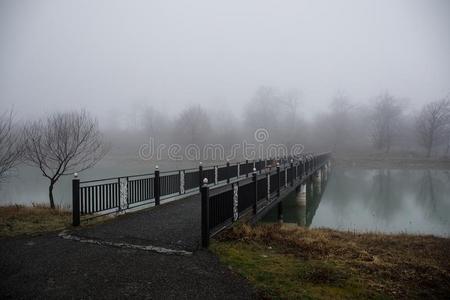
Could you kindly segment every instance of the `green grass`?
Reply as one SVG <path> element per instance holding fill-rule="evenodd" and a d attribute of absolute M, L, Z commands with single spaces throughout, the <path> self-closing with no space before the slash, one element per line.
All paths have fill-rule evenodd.
<path fill-rule="evenodd" d="M 233 229 L 211 244 L 211 250 L 219 256 L 222 262 L 247 279 L 255 286 L 263 298 L 278 299 L 353 299 L 442 298 L 450 292 L 450 275 L 447 252 L 450 244 L 448 239 L 402 235 L 394 236 L 386 236 L 378 234 L 360 234 L 340 232 L 331 230 L 309 230 L 284 226 L 268 225 L 259 225 L 253 228 L 245 225 Z"/>
<path fill-rule="evenodd" d="M 383 298 L 381 294 L 378 294 L 366 289 L 355 273 L 350 269 L 329 261 L 303 260 L 289 254 L 285 254 L 280 251 L 255 244 L 240 242 L 213 242 L 211 248 L 222 260 L 226 264 L 253 283 L 264 298 L 283 299 L 354 299 Z"/>

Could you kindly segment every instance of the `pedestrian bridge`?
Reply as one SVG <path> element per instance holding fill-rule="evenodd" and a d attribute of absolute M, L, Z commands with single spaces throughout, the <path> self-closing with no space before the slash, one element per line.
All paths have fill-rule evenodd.
<path fill-rule="evenodd" d="M 195 249 L 198 245 L 208 247 L 210 238 L 239 221 L 256 222 L 274 207 L 278 206 L 278 218 L 282 219 L 283 208 L 282 201 L 285 196 L 294 191 L 299 192 L 299 201 L 305 200 L 306 185 L 314 184 L 320 188 L 321 184 L 327 176 L 330 165 L 330 153 L 320 153 L 287 158 L 261 160 L 215 166 L 205 167 L 200 164 L 198 168 L 163 172 L 157 169 L 154 173 L 85 181 L 75 177 L 72 184 L 73 194 L 73 225 L 77 226 L 86 220 L 108 214 L 118 215 L 155 206 L 149 210 L 138 213 L 135 217 L 121 218 L 110 224 L 101 224 L 86 232 L 94 232 L 93 237 L 100 233 L 99 237 L 110 236 L 117 240 L 126 236 L 149 241 L 154 245 L 169 247 Z M 120 222 L 125 226 L 117 226 Z"/>

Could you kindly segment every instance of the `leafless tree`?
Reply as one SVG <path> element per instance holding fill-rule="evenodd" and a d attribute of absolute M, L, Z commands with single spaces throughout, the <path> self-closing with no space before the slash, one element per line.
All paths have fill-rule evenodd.
<path fill-rule="evenodd" d="M 20 131 L 15 125 L 13 115 L 13 111 L 11 110 L 0 115 L 0 182 L 5 179 L 11 170 L 20 162 L 23 155 L 23 151 L 22 142 Z"/>
<path fill-rule="evenodd" d="M 260 86 L 257 90 L 251 101 L 247 104 L 245 116 L 245 126 L 251 130 L 252 132 L 256 129 L 261 128 L 265 128 L 272 132 L 278 128 L 278 120 L 280 104 L 280 92 L 276 89 L 272 87 L 266 86 Z"/>
<path fill-rule="evenodd" d="M 373 107 L 372 120 L 372 141 L 376 149 L 383 150 L 383 148 L 387 154 L 390 150 L 399 124 L 399 119 L 402 113 L 402 107 L 397 99 L 387 93 L 385 93 L 376 99 Z"/>
<path fill-rule="evenodd" d="M 292 144 L 299 142 L 295 139 L 298 133 L 298 127 L 301 123 L 298 117 L 297 113 L 299 101 L 299 94 L 296 90 L 282 91 L 277 88 L 266 86 L 260 86 L 251 100 L 247 105 L 245 113 L 245 127 L 252 135 L 256 129 L 262 128 L 267 129 L 270 135 L 268 141 L 271 143 L 285 143 L 288 147 Z"/>
<path fill-rule="evenodd" d="M 427 157 L 430 157 L 433 147 L 445 139 L 446 134 L 450 125 L 450 98 L 448 97 L 441 100 L 429 103 L 424 106 L 417 118 L 416 126 L 419 142 L 427 150 Z"/>
<path fill-rule="evenodd" d="M 196 145 L 201 148 L 202 148 L 207 141 L 209 136 L 211 133 L 211 123 L 207 113 L 201 106 L 197 105 L 187 107 L 185 110 L 183 110 L 175 122 L 175 131 L 174 135 L 176 141 L 180 142 L 185 145 L 192 144 Z"/>
<path fill-rule="evenodd" d="M 350 103 L 349 99 L 345 94 L 341 93 L 337 93 L 333 98 L 331 105 L 330 124 L 332 126 L 333 134 L 333 144 L 332 151 L 335 152 L 338 150 L 338 145 L 344 142 L 348 137 L 351 126 L 350 112 L 354 109 L 354 105 Z"/>
<path fill-rule="evenodd" d="M 82 171 L 92 167 L 106 154 L 107 148 L 104 144 L 102 136 L 98 129 L 97 121 L 90 116 L 86 111 L 72 112 L 56 113 L 52 114 L 46 118 L 33 122 L 25 126 L 24 135 L 25 156 L 27 161 L 32 165 L 38 166 L 43 175 L 50 180 L 49 191 L 49 199 L 51 208 L 55 208 L 53 193 L 54 186 L 61 176 L 67 175 Z"/>

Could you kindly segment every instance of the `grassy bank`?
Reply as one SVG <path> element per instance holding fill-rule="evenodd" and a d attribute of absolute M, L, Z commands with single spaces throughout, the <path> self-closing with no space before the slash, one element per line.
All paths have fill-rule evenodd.
<path fill-rule="evenodd" d="M 255 285 L 263 297 L 289 299 L 308 298 L 317 299 L 361 299 L 434 298 L 441 299 L 450 296 L 450 266 L 449 261 L 450 239 L 426 236 L 363 234 L 322 229 L 312 229 L 275 225 L 260 225 L 253 227 L 243 225 L 232 229 L 213 242 L 211 248 L 223 262 L 242 275 Z"/>
<path fill-rule="evenodd" d="M 30 207 L 19 205 L 12 205 L 8 206 L 0 206 L 0 237 L 13 236 L 24 234 L 33 234 L 46 231 L 52 231 L 62 229 L 70 225 L 71 219 L 71 212 L 60 208 L 52 209 L 43 205 L 34 205 Z"/>
<path fill-rule="evenodd" d="M 31 235 L 45 232 L 61 230 L 72 226 L 72 212 L 67 209 L 59 207 L 55 209 L 50 209 L 48 206 L 39 204 L 33 204 L 32 206 L 16 205 L 0 206 L 0 237 L 9 237 L 27 234 L 31 234 Z M 83 220 L 81 226 L 90 226 L 107 221 L 112 220 L 114 216 L 112 215 L 106 215 L 87 220 Z"/>

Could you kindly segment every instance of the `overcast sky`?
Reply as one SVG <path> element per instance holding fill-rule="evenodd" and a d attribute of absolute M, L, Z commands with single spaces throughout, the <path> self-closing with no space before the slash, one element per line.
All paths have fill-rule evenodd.
<path fill-rule="evenodd" d="M 441 97 L 450 93 L 450 1 L 412 0 L 356 1 L 229 1 L 167 1 L 76 1 L 0 0 L 0 101 L 2 109 L 12 106 L 22 116 L 28 117 L 48 111 L 84 107 L 95 112 L 102 119 L 109 110 L 119 111 L 137 103 L 146 103 L 167 111 L 176 112 L 190 103 L 198 103 L 212 109 L 227 108 L 238 112 L 259 86 L 268 85 L 301 92 L 302 109 L 321 110 L 337 91 L 345 91 L 354 101 L 366 101 L 382 91 L 389 91 L 396 96 L 410 99 L 411 107 Z"/>

